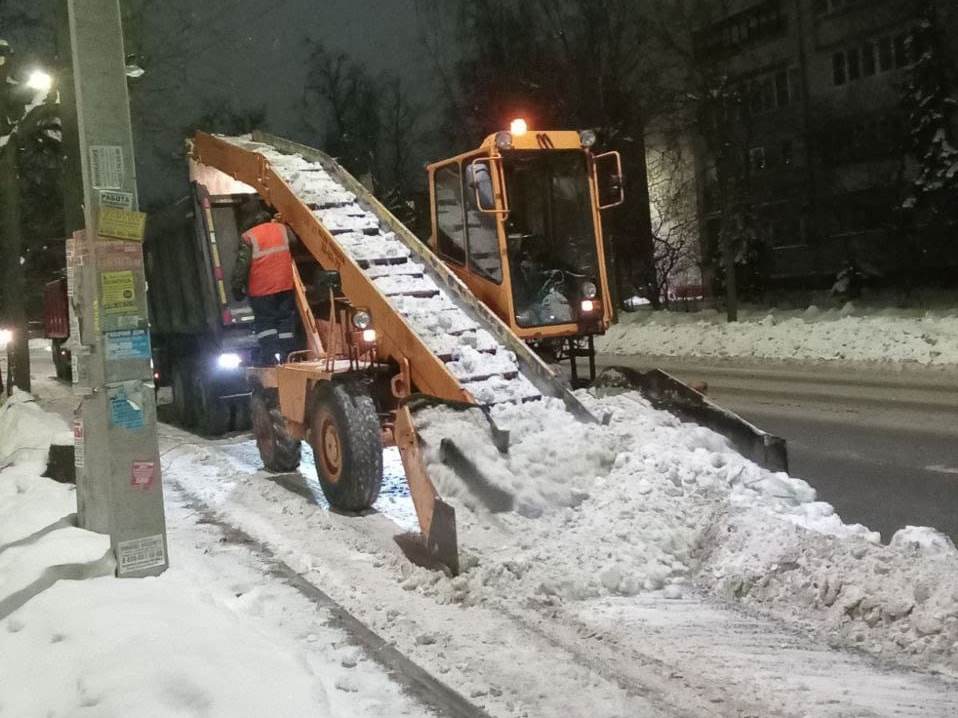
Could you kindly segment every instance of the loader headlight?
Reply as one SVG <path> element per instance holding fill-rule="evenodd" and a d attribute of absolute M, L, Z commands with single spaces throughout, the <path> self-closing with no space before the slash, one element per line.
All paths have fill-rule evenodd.
<path fill-rule="evenodd" d="M 513 146 L 513 137 L 512 133 L 505 131 L 497 133 L 495 137 L 495 144 L 500 151 L 511 150 Z"/>
<path fill-rule="evenodd" d="M 369 344 L 374 344 L 377 339 L 377 332 L 373 329 L 365 329 L 362 333 L 362 338 L 364 343 Z"/>
<path fill-rule="evenodd" d="M 595 145 L 597 138 L 596 131 L 589 129 L 579 131 L 580 141 L 581 145 L 586 148 L 590 148 Z"/>
<path fill-rule="evenodd" d="M 596 309 L 596 304 L 594 300 L 586 299 L 581 301 L 580 307 L 582 314 L 587 314 L 592 312 Z"/>
<path fill-rule="evenodd" d="M 597 287 L 595 283 L 591 281 L 587 281 L 582 284 L 581 289 L 583 297 L 587 299 L 594 299 L 598 294 Z"/>
<path fill-rule="evenodd" d="M 371 316 L 368 311 L 362 310 L 356 310 L 352 316 L 352 322 L 355 328 L 362 331 L 368 329 L 371 325 Z"/>

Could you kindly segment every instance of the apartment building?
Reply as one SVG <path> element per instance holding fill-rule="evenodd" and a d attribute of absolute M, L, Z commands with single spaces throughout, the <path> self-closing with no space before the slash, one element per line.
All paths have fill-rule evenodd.
<path fill-rule="evenodd" d="M 711 125 L 719 133 L 709 141 L 708 121 L 699 146 L 699 217 L 706 277 L 724 224 L 734 206 L 747 206 L 754 245 L 760 248 L 752 261 L 771 286 L 826 284 L 850 260 L 878 275 L 891 276 L 901 264 L 900 208 L 908 182 L 914 177 L 917 162 L 905 151 L 907 130 L 902 97 L 910 66 L 925 51 L 915 33 L 924 0 L 743 0 L 732 3 L 723 18 L 695 32 L 695 53 L 699 64 L 718 69 L 729 80 L 725 124 Z M 951 248 L 955 243 L 929 237 L 921 247 L 929 266 L 958 266 L 958 253 Z"/>

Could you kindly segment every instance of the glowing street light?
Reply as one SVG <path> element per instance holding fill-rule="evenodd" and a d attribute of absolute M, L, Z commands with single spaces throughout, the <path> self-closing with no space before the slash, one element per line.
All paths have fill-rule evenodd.
<path fill-rule="evenodd" d="M 53 79 L 51 75 L 42 70 L 36 69 L 31 72 L 27 78 L 26 85 L 28 88 L 37 92 L 46 94 L 49 93 L 53 85 Z"/>
<path fill-rule="evenodd" d="M 0 329 L 0 350 L 5 349 L 13 340 L 13 331 L 9 329 Z"/>

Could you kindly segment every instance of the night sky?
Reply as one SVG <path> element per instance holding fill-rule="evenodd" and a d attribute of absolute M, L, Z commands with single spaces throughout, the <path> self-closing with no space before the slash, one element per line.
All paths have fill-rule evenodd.
<path fill-rule="evenodd" d="M 303 97 L 309 41 L 320 42 L 331 52 L 345 51 L 375 76 L 387 71 L 400 76 L 412 102 L 425 107 L 434 95 L 433 68 L 420 41 L 414 0 L 242 0 L 199 3 L 194 0 L 167 0 L 146 3 L 140 28 L 128 28 L 128 50 L 140 44 L 147 75 L 130 83 L 141 197 L 146 207 L 186 191 L 185 167 L 173 158 L 181 149 L 186 124 L 224 103 L 238 113 L 265 106 L 268 130 L 315 146 L 321 139 L 303 123 Z M 0 36 L 11 41 L 19 57 L 47 63 L 54 50 L 52 17 L 55 0 L 8 0 L 0 5 Z M 46 24 L 19 32 L 6 21 L 11 11 L 20 11 Z M 442 142 L 431 143 L 428 131 L 417 145 L 416 164 L 434 158 Z M 422 125 L 427 129 L 431 113 L 426 112 Z"/>

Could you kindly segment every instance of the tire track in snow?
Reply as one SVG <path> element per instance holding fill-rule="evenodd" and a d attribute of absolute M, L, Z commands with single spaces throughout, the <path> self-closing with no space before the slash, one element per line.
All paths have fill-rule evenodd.
<path fill-rule="evenodd" d="M 203 522 L 215 526 L 221 530 L 226 541 L 247 546 L 267 567 L 271 575 L 292 587 L 328 615 L 327 625 L 344 632 L 355 645 L 362 647 L 370 658 L 384 668 L 395 681 L 404 687 L 410 696 L 437 711 L 441 715 L 453 718 L 492 718 L 488 713 L 468 700 L 414 662 L 353 615 L 344 607 L 282 560 L 268 547 L 222 517 L 176 481 L 175 489 L 182 497 L 186 506 L 197 513 Z"/>

